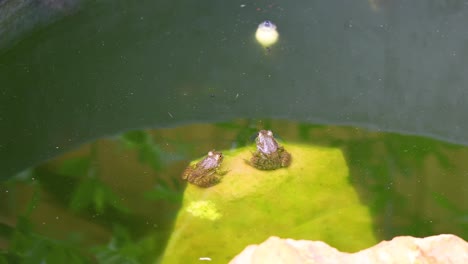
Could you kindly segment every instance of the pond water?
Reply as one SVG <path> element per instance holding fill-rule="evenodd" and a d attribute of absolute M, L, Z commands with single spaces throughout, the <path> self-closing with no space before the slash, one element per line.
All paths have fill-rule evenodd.
<path fill-rule="evenodd" d="M 299 2 L 261 0 L 251 3 L 236 1 L 222 4 L 217 1 L 141 1 L 106 1 L 82 1 L 72 13 L 46 27 L 40 27 L 18 39 L 16 44 L 0 51 L 0 138 L 0 178 L 4 178 L 90 140 L 136 128 L 165 127 L 191 123 L 227 121 L 236 118 L 278 118 L 316 124 L 339 124 L 428 136 L 462 144 L 468 144 L 467 122 L 468 102 L 467 48 L 468 36 L 463 25 L 468 24 L 468 7 L 461 1 L 390 1 L 370 0 Z M 255 33 L 259 24 L 266 19 L 276 24 L 279 34 L 279 41 L 267 49 L 256 42 Z M 61 1 L 43 1 L 42 9 L 59 10 Z"/>
<path fill-rule="evenodd" d="M 105 138 L 81 146 L 73 151 L 23 172 L 0 185 L 3 231 L 2 247 L 9 249 L 6 256 L 10 261 L 25 258 L 46 258 L 57 261 L 70 258 L 77 262 L 93 259 L 108 263 L 118 260 L 128 263 L 156 263 L 173 233 L 173 227 L 186 185 L 181 179 L 181 174 L 190 160 L 204 156 L 209 149 L 227 150 L 253 144 L 252 140 L 260 128 L 271 129 L 284 142 L 339 149 L 342 153 L 349 170 L 348 183 L 356 190 L 360 202 L 369 209 L 372 221 L 372 231 L 377 241 L 400 235 L 426 236 L 443 233 L 452 233 L 468 240 L 467 171 L 468 148 L 421 137 L 367 131 L 360 128 L 314 125 L 274 120 L 253 120 L 249 119 L 225 123 L 190 125 L 167 129 L 131 131 L 111 138 Z M 343 218 L 344 227 L 350 221 Z M 349 250 L 348 246 L 342 246 L 341 250 Z M 274 235 L 276 230 L 264 236 Z M 302 214 L 294 211 L 285 213 Z M 249 211 L 238 212 L 245 215 Z"/>
<path fill-rule="evenodd" d="M 468 240 L 468 167 L 467 76 L 468 60 L 468 5 L 462 0 L 438 1 L 395 1 L 373 0 L 331 1 L 229 1 L 195 1 L 58 0 L 22 1 L 0 0 L 0 7 L 9 7 L 0 11 L 0 142 L 0 263 L 46 259 L 51 263 L 84 263 L 91 260 L 106 263 L 158 263 L 171 239 L 187 185 L 179 178 L 188 162 L 204 155 L 212 148 L 228 151 L 251 145 L 258 129 L 271 129 L 283 142 L 339 151 L 346 170 L 346 186 L 355 191 L 357 203 L 368 210 L 371 222 L 366 224 L 376 241 L 400 235 L 425 236 L 449 232 Z M 256 42 L 255 36 L 258 25 L 266 20 L 275 24 L 279 33 L 278 41 L 265 47 Z M 358 243 L 338 244 L 332 225 L 324 224 L 323 229 L 329 231 L 329 237 L 319 237 L 342 250 L 355 251 Z M 335 200 L 325 200 L 320 206 L 339 201 L 346 194 L 338 191 Z M 223 256 L 224 263 L 240 247 Z M 275 235 L 275 229 L 267 229 L 264 235 Z M 358 247 L 372 244 L 370 238 Z M 345 225 L 352 217 L 342 219 Z"/>

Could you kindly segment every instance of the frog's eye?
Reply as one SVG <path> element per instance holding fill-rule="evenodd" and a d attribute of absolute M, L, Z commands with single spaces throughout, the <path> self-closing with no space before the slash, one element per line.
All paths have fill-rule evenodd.
<path fill-rule="evenodd" d="M 273 136 L 273 135 L 272 131 L 268 130 L 267 133 L 268 136 Z"/>

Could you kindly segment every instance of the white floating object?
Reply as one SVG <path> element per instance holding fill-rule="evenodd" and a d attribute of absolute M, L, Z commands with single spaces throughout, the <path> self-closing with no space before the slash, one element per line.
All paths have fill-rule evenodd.
<path fill-rule="evenodd" d="M 212 259 L 208 257 L 200 257 L 199 260 L 204 261 L 211 261 Z"/>
<path fill-rule="evenodd" d="M 266 20 L 267 21 L 262 22 L 258 27 L 255 35 L 257 40 L 262 46 L 267 47 L 271 46 L 272 45 L 277 42 L 279 35 L 279 34 L 276 29 L 277 28 L 275 24 L 270 21 Z"/>

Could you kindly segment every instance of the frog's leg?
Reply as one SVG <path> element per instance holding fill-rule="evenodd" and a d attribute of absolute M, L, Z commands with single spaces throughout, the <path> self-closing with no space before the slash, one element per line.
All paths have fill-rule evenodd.
<path fill-rule="evenodd" d="M 255 167 L 255 164 L 257 159 L 259 155 L 259 152 L 258 151 L 252 152 L 254 151 L 250 151 L 252 155 L 252 158 L 251 156 L 250 160 L 243 158 L 245 159 L 243 159 L 246 164 L 250 166 Z"/>
<path fill-rule="evenodd" d="M 266 155 L 262 153 L 258 153 L 254 158 L 253 156 L 251 161 L 254 167 L 260 170 L 273 170 L 279 167 L 279 161 L 278 157 L 276 153 L 272 153 L 271 155 Z"/>
<path fill-rule="evenodd" d="M 287 167 L 291 164 L 292 158 L 290 153 L 286 151 L 282 148 L 282 152 L 281 150 L 279 157 L 280 155 L 281 167 Z"/>
<path fill-rule="evenodd" d="M 252 166 L 260 170 L 273 170 L 279 168 L 279 158 L 278 153 L 272 153 L 268 155 L 257 151 L 251 160 Z"/>
<path fill-rule="evenodd" d="M 183 180 L 187 180 L 189 176 L 193 171 L 193 166 L 191 166 L 189 165 L 184 171 L 182 174 L 182 178 Z"/>
<path fill-rule="evenodd" d="M 223 176 L 227 174 L 230 170 L 220 170 L 219 168 L 217 169 L 216 170 L 216 174 L 220 176 Z"/>
<path fill-rule="evenodd" d="M 268 161 L 268 166 L 267 166 L 269 170 L 273 170 L 277 169 L 281 167 L 280 153 L 276 152 L 274 153 L 272 153 L 268 158 L 267 163 Z"/>
<path fill-rule="evenodd" d="M 252 156 L 250 159 L 251 160 L 244 159 L 244 162 L 250 166 L 255 167 L 258 162 L 259 158 L 261 158 L 261 154 L 257 151 L 253 152 L 251 152 Z"/>
<path fill-rule="evenodd" d="M 195 184 L 200 187 L 204 187 L 204 188 L 213 186 L 220 182 L 221 177 L 215 173 L 210 173 L 212 174 L 206 175 L 204 177 L 196 178 L 198 179 L 194 180 L 194 184 Z"/>

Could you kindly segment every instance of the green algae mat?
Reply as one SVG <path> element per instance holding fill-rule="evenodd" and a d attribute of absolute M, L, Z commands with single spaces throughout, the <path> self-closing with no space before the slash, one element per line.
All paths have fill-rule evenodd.
<path fill-rule="evenodd" d="M 293 144 L 282 144 L 292 156 L 291 167 L 270 171 L 259 171 L 244 162 L 251 157 L 254 147 L 247 147 L 231 151 L 223 151 L 224 159 L 220 169 L 229 171 L 218 185 L 207 188 L 202 188 L 189 184 L 185 191 L 182 205 L 162 259 L 162 263 L 197 263 L 202 258 L 210 258 L 212 263 L 226 263 L 239 253 L 248 245 L 262 242 L 272 235 L 284 238 L 315 240 L 321 240 L 342 251 L 354 252 L 372 246 L 377 242 L 372 230 L 372 220 L 368 209 L 360 203 L 357 193 L 349 182 L 349 174 L 346 162 L 340 149 Z"/>

